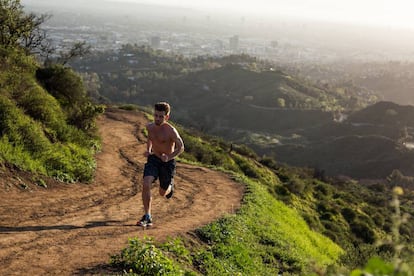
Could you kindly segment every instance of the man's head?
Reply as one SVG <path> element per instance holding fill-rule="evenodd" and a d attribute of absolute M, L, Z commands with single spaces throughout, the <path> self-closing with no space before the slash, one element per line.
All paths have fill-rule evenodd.
<path fill-rule="evenodd" d="M 170 105 L 166 102 L 159 102 L 154 105 L 154 121 L 156 125 L 160 125 L 162 124 L 169 119 L 170 109 Z"/>

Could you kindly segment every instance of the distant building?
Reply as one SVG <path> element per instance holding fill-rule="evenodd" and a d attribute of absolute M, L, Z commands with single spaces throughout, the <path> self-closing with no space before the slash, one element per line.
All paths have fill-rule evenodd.
<path fill-rule="evenodd" d="M 270 46 L 273 48 L 277 48 L 278 46 L 278 42 L 274 40 L 270 42 Z"/>
<path fill-rule="evenodd" d="M 156 49 L 159 48 L 160 48 L 161 42 L 161 40 L 159 36 L 155 36 L 151 37 L 150 43 L 151 47 Z"/>
<path fill-rule="evenodd" d="M 229 39 L 230 50 L 235 51 L 237 51 L 239 47 L 239 37 L 236 35 L 235 35 Z"/>
<path fill-rule="evenodd" d="M 213 46 L 214 44 L 214 48 L 215 47 L 219 50 L 223 50 L 225 47 L 224 42 L 222 40 L 218 39 L 217 38 L 214 42 Z"/>

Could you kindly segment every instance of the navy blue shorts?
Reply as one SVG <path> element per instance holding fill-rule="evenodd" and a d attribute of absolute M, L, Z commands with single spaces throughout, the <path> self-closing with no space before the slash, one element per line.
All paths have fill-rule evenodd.
<path fill-rule="evenodd" d="M 164 162 L 157 156 L 152 154 L 148 156 L 147 161 L 144 168 L 144 177 L 149 176 L 153 176 L 155 182 L 159 177 L 160 187 L 167 191 L 169 185 L 173 183 L 173 179 L 176 172 L 176 163 L 175 159 L 169 160 L 168 162 Z"/>

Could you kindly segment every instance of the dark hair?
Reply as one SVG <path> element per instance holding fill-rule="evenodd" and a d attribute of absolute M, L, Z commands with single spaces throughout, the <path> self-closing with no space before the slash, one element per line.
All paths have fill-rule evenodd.
<path fill-rule="evenodd" d="M 164 111 L 166 115 L 169 115 L 170 111 L 170 105 L 166 102 L 159 102 L 154 105 L 154 109 L 157 111 Z"/>

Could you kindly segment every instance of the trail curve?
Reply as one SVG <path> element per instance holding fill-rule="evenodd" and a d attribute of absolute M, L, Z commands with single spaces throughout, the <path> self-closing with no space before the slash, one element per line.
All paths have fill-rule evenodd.
<path fill-rule="evenodd" d="M 225 173 L 177 162 L 176 191 L 172 199 L 168 200 L 158 195 L 158 185 L 153 186 L 153 207 L 154 227 L 145 231 L 134 225 L 142 214 L 141 188 L 142 172 L 145 159 L 142 154 L 145 149 L 145 139 L 141 132 L 147 121 L 143 113 L 109 108 L 98 119 L 99 132 L 102 137 L 102 151 L 96 155 L 97 165 L 95 180 L 89 184 L 82 183 L 66 184 L 50 180 L 46 189 L 33 184 L 33 177 L 26 173 L 6 168 L 0 168 L 0 275 L 74 275 L 97 274 L 105 269 L 111 255 L 116 254 L 127 245 L 128 238 L 150 236 L 159 241 L 179 235 L 185 235 L 195 229 L 239 208 L 244 188 Z"/>

